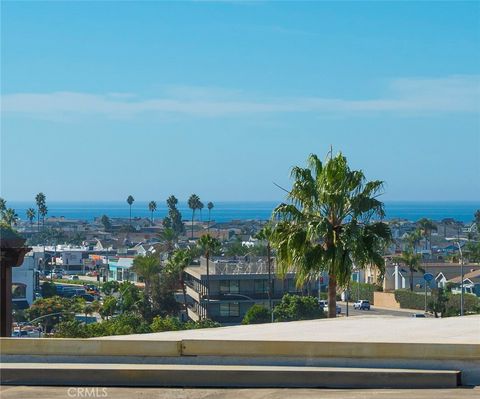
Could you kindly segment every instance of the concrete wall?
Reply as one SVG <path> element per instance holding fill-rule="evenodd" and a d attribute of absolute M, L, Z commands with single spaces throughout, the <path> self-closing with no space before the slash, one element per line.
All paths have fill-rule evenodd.
<path fill-rule="evenodd" d="M 374 305 L 380 307 L 390 308 L 395 309 L 399 309 L 400 305 L 395 299 L 394 293 L 376 292 L 374 292 Z"/>

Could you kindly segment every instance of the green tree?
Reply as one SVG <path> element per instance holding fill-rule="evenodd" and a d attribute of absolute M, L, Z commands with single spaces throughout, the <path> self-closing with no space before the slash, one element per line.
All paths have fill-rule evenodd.
<path fill-rule="evenodd" d="M 175 251 L 172 256 L 169 260 L 167 264 L 167 272 L 171 274 L 174 278 L 178 278 L 179 283 L 181 286 L 183 295 L 184 303 L 184 308 L 187 312 L 187 301 L 186 288 L 184 278 L 184 272 L 185 268 L 189 266 L 192 261 L 192 257 L 191 252 L 187 249 L 180 249 Z"/>
<path fill-rule="evenodd" d="M 53 296 L 53 297 L 37 299 L 26 312 L 27 317 L 31 321 L 41 317 L 40 323 L 45 326 L 46 332 L 50 332 L 51 329 L 62 320 L 71 320 L 78 309 L 78 304 L 75 300 L 67 298 L 62 298 L 58 296 Z"/>
<path fill-rule="evenodd" d="M 112 226 L 110 219 L 107 215 L 102 215 L 100 221 L 103 226 L 105 231 L 107 231 L 111 230 Z"/>
<path fill-rule="evenodd" d="M 169 274 L 166 270 L 162 270 L 161 273 L 155 275 L 152 280 L 151 300 L 152 308 L 152 313 L 155 315 L 159 315 L 164 316 L 177 314 L 179 307 L 174 295 L 175 289 L 175 285 L 178 280 L 177 278 Z"/>
<path fill-rule="evenodd" d="M 177 208 L 178 200 L 173 194 L 167 200 L 168 216 L 164 218 L 163 223 L 164 227 L 168 228 L 172 228 L 177 236 L 181 235 L 184 231 L 184 227 L 181 214 Z"/>
<path fill-rule="evenodd" d="M 36 212 L 34 208 L 28 208 L 26 212 L 27 219 L 30 221 L 31 226 L 33 226 L 33 220 L 34 220 L 36 216 Z"/>
<path fill-rule="evenodd" d="M 101 308 L 99 312 L 102 318 L 108 319 L 115 314 L 115 312 L 117 309 L 117 299 L 113 296 L 109 295 L 104 298 L 102 307 Z"/>
<path fill-rule="evenodd" d="M 42 218 L 42 227 L 44 230 L 45 226 L 45 217 L 47 216 L 48 212 L 48 207 L 46 205 L 42 205 L 39 210 L 40 214 Z"/>
<path fill-rule="evenodd" d="M 198 208 L 200 212 L 200 218 L 201 222 L 203 220 L 202 215 L 202 211 L 204 207 L 204 205 L 202 201 L 199 201 L 198 204 Z"/>
<path fill-rule="evenodd" d="M 465 247 L 464 251 L 470 262 L 480 263 L 480 242 L 479 242 L 470 241 L 465 244 Z"/>
<path fill-rule="evenodd" d="M 406 250 L 402 251 L 401 256 L 394 258 L 395 261 L 404 265 L 409 268 L 410 278 L 410 290 L 413 291 L 413 273 L 419 271 L 424 272 L 424 269 L 421 265 L 422 258 L 421 254 L 417 254 L 415 251 L 416 246 L 420 239 L 421 235 L 420 230 L 416 230 L 406 237 L 407 244 Z"/>
<path fill-rule="evenodd" d="M 134 258 L 133 262 L 132 271 L 142 278 L 145 284 L 145 292 L 147 296 L 150 294 L 151 283 L 153 276 L 159 274 L 161 266 L 159 257 L 154 255 L 146 255 L 144 256 L 138 256 Z"/>
<path fill-rule="evenodd" d="M 192 210 L 192 214 L 191 233 L 191 238 L 193 239 L 193 228 L 195 212 L 198 208 L 199 210 L 200 199 L 196 194 L 192 194 L 188 200 L 188 205 L 191 210 Z"/>
<path fill-rule="evenodd" d="M 47 298 L 52 297 L 56 295 L 56 287 L 55 283 L 47 281 L 44 281 L 41 286 L 41 294 L 43 298 Z"/>
<path fill-rule="evenodd" d="M 166 252 L 170 255 L 174 249 L 175 248 L 175 244 L 178 238 L 176 233 L 175 232 L 172 228 L 166 227 L 162 232 L 158 234 L 159 239 L 164 243 Z"/>
<path fill-rule="evenodd" d="M 271 320 L 271 311 L 265 307 L 257 304 L 253 304 L 246 313 L 242 321 L 242 324 L 256 324 L 269 323 Z"/>
<path fill-rule="evenodd" d="M 432 220 L 426 218 L 422 218 L 416 223 L 419 227 L 422 236 L 424 237 L 425 241 L 425 249 L 429 249 L 427 244 L 429 243 L 431 249 L 431 235 L 432 231 L 436 231 L 438 229 L 437 228 L 436 224 L 431 221 Z"/>
<path fill-rule="evenodd" d="M 476 211 L 474 215 L 476 226 L 477 224 L 477 231 L 480 236 L 480 209 Z"/>
<path fill-rule="evenodd" d="M 305 320 L 316 319 L 325 317 L 323 309 L 318 306 L 317 298 L 310 296 L 302 296 L 287 294 L 282 297 L 281 302 L 274 308 L 273 313 L 275 321 L 288 321 Z"/>
<path fill-rule="evenodd" d="M 148 208 L 151 213 L 151 221 L 153 225 L 154 220 L 153 217 L 153 213 L 156 211 L 157 207 L 157 203 L 154 201 L 150 201 L 148 205 Z"/>
<path fill-rule="evenodd" d="M 287 197 L 290 203 L 282 203 L 274 209 L 273 216 L 279 220 L 274 229 L 272 245 L 277 249 L 277 265 L 281 275 L 293 268 L 296 272 L 297 284 L 300 285 L 309 279 L 316 278 L 321 270 L 327 270 L 329 275 L 328 288 L 329 317 L 336 317 L 336 297 L 337 285 L 344 286 L 350 281 L 353 264 L 360 268 L 373 264 L 383 271 L 384 267 L 383 253 L 386 242 L 391 239 L 389 226 L 382 222 L 372 222 L 374 217 L 384 218 L 384 205 L 378 199 L 384 183 L 380 181 L 366 182 L 363 172 L 350 169 L 344 156 L 340 154 L 333 158 L 331 154 L 324 165 L 313 153 L 309 158 L 307 168 L 296 167 L 292 169 L 293 186 Z"/>
<path fill-rule="evenodd" d="M 36 195 L 35 199 L 37 207 L 37 226 L 39 231 L 40 229 L 40 224 L 41 208 L 43 211 L 46 206 L 46 197 L 44 193 L 41 192 Z"/>
<path fill-rule="evenodd" d="M 120 284 L 116 281 L 112 280 L 114 281 L 108 281 L 104 283 L 101 287 L 101 291 L 106 295 L 109 296 L 119 291 L 119 288 Z"/>
<path fill-rule="evenodd" d="M 14 209 L 12 208 L 8 208 L 3 214 L 2 220 L 9 226 L 14 226 L 16 225 L 18 220 L 18 216 Z"/>
<path fill-rule="evenodd" d="M 130 194 L 127 198 L 126 202 L 128 203 L 129 207 L 129 223 L 131 227 L 132 210 L 132 206 L 135 200 L 133 196 L 131 195 Z"/>
<path fill-rule="evenodd" d="M 6 200 L 0 197 L 0 218 L 3 218 L 4 212 L 5 212 L 7 208 L 6 207 L 6 202 L 7 204 Z"/>
<path fill-rule="evenodd" d="M 210 291 L 210 277 L 209 262 L 211 255 L 215 254 L 219 250 L 221 246 L 219 240 L 207 234 L 200 237 L 197 243 L 198 246 L 201 250 L 206 259 L 207 284 L 207 296 L 206 315 L 207 319 L 209 315 Z"/>
<path fill-rule="evenodd" d="M 211 212 L 214 207 L 214 206 L 213 202 L 208 202 L 207 206 L 208 210 L 208 231 L 210 230 L 211 216 Z"/>
<path fill-rule="evenodd" d="M 269 306 L 270 314 L 273 310 L 272 301 L 272 265 L 271 246 L 271 242 L 273 239 L 273 227 L 269 224 L 267 224 L 257 233 L 256 238 L 266 242 L 267 256 L 268 278 L 268 290 Z"/>

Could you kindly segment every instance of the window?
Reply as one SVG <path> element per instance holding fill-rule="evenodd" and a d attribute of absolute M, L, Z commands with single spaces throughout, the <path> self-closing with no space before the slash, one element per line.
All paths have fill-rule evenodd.
<path fill-rule="evenodd" d="M 117 269 L 117 278 L 115 278 L 119 281 L 122 281 L 123 280 L 122 271 L 121 269 Z"/>
<path fill-rule="evenodd" d="M 26 285 L 22 283 L 13 283 L 12 286 L 12 299 L 26 299 Z"/>
<path fill-rule="evenodd" d="M 222 280 L 224 281 L 220 281 L 220 293 L 239 293 L 239 281 L 237 280 Z"/>
<path fill-rule="evenodd" d="M 254 289 L 255 293 L 268 293 L 268 281 L 266 280 L 255 280 L 255 285 Z"/>
<path fill-rule="evenodd" d="M 238 317 L 240 314 L 240 310 L 239 303 L 237 302 L 234 302 L 230 303 L 221 303 L 220 306 L 220 316 L 223 317 Z"/>

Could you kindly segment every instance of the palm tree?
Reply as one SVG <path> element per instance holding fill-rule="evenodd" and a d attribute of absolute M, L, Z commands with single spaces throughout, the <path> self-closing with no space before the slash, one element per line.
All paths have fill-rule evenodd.
<path fill-rule="evenodd" d="M 424 269 L 420 266 L 421 262 L 421 255 L 414 252 L 413 248 L 409 247 L 406 251 L 403 251 L 400 257 L 393 258 L 395 261 L 404 264 L 409 269 L 410 275 L 409 274 L 410 280 L 410 290 L 413 291 L 413 273 L 419 271 L 424 271 Z"/>
<path fill-rule="evenodd" d="M 428 249 L 428 243 L 430 244 L 430 250 L 431 248 L 431 235 L 432 231 L 437 230 L 437 227 L 435 223 L 429 219 L 425 218 L 421 218 L 417 223 L 419 227 L 422 236 L 424 237 L 425 241 L 425 250 Z M 428 242 L 427 241 L 428 238 Z"/>
<path fill-rule="evenodd" d="M 150 201 L 150 203 L 148 205 L 149 210 L 151 213 L 151 221 L 153 224 L 153 214 L 156 210 L 157 209 L 157 205 L 155 201 Z"/>
<path fill-rule="evenodd" d="M 273 312 L 272 299 L 272 285 L 271 254 L 271 245 L 270 243 L 273 237 L 273 230 L 271 225 L 267 224 L 256 234 L 255 238 L 261 240 L 266 241 L 267 245 L 267 255 L 268 277 L 268 288 L 269 308 L 272 319 L 273 323 L 273 315 L 272 310 Z"/>
<path fill-rule="evenodd" d="M 178 237 L 173 229 L 169 227 L 166 227 L 162 232 L 158 234 L 158 238 L 159 237 L 161 241 L 165 243 L 165 248 L 167 253 L 169 254 L 173 251 Z"/>
<path fill-rule="evenodd" d="M 129 221 L 131 227 L 131 216 L 132 206 L 135 200 L 132 195 L 129 195 L 127 198 L 126 202 L 128 203 L 130 210 L 129 217 Z"/>
<path fill-rule="evenodd" d="M 35 199 L 37 207 L 37 222 L 38 232 L 40 229 L 40 224 L 41 208 L 45 207 L 46 203 L 46 197 L 44 193 L 41 192 L 36 195 Z"/>
<path fill-rule="evenodd" d="M 33 208 L 28 208 L 26 212 L 26 215 L 28 219 L 30 222 L 31 226 L 33 226 L 33 220 L 35 219 L 36 215 L 35 209 Z"/>
<path fill-rule="evenodd" d="M 14 209 L 12 208 L 8 208 L 3 214 L 2 220 L 11 227 L 12 225 L 16 225 L 18 220 L 18 216 Z"/>
<path fill-rule="evenodd" d="M 42 217 L 42 228 L 46 227 L 45 226 L 45 218 L 48 213 L 48 208 L 44 203 L 39 209 L 40 214 Z"/>
<path fill-rule="evenodd" d="M 6 200 L 0 197 L 0 218 L 3 217 L 4 213 L 5 212 L 7 208 L 6 207 L 6 202 L 7 204 Z"/>
<path fill-rule="evenodd" d="M 199 199 L 198 206 L 197 208 L 200 210 L 200 218 L 201 222 L 203 220 L 202 215 L 202 211 L 204 207 L 203 201 L 202 203 Z"/>
<path fill-rule="evenodd" d="M 193 240 L 193 227 L 195 211 L 200 208 L 199 207 L 200 199 L 196 194 L 192 194 L 188 200 L 188 205 L 189 207 L 192 211 L 192 216 L 191 233 L 191 237 Z"/>
<path fill-rule="evenodd" d="M 206 259 L 207 284 L 207 299 L 206 314 L 206 318 L 208 318 L 209 312 L 210 284 L 210 280 L 209 265 L 210 256 L 220 249 L 221 244 L 219 240 L 213 237 L 209 234 L 205 234 L 199 239 L 197 244 L 200 249 L 204 255 Z"/>
<path fill-rule="evenodd" d="M 172 256 L 169 260 L 167 264 L 167 270 L 170 274 L 174 275 L 178 275 L 179 281 L 181 285 L 183 294 L 184 304 L 185 311 L 187 311 L 187 301 L 186 288 L 184 278 L 184 272 L 185 268 L 189 266 L 192 260 L 192 256 L 190 250 L 186 249 L 180 249 L 175 251 Z"/>
<path fill-rule="evenodd" d="M 211 211 L 214 207 L 214 206 L 213 202 L 208 202 L 207 206 L 208 210 L 208 232 L 210 228 L 211 218 Z"/>
<path fill-rule="evenodd" d="M 147 255 L 145 256 L 138 256 L 134 258 L 133 263 L 131 270 L 139 276 L 143 278 L 145 285 L 145 293 L 149 296 L 151 282 L 153 277 L 160 272 L 161 268 L 160 261 L 159 257 L 152 255 Z"/>
<path fill-rule="evenodd" d="M 294 183 L 287 197 L 289 203 L 283 203 L 276 207 L 272 216 L 280 220 L 274 228 L 272 244 L 277 250 L 277 265 L 282 276 L 293 267 L 295 271 L 298 285 L 317 277 L 321 270 L 328 270 L 328 317 L 336 317 L 336 297 L 337 285 L 346 286 L 351 277 L 353 265 L 360 268 L 373 264 L 381 270 L 385 269 L 382 255 L 385 245 L 391 238 L 389 226 L 382 222 L 371 222 L 374 216 L 384 218 L 384 205 L 378 199 L 384 183 L 380 181 L 366 182 L 363 172 L 349 169 L 346 158 L 340 153 L 333 158 L 331 153 L 324 165 L 315 154 L 309 155 L 307 168 L 294 167 L 291 173 Z"/>

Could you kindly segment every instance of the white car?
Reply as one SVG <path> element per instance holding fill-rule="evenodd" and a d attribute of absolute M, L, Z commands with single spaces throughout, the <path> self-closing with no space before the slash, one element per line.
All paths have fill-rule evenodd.
<path fill-rule="evenodd" d="M 353 308 L 355 309 L 362 310 L 370 310 L 370 302 L 367 300 L 359 300 L 353 304 Z"/>
<path fill-rule="evenodd" d="M 328 302 L 324 300 L 319 300 L 318 303 L 319 303 L 319 307 L 322 308 L 325 313 L 328 313 Z M 341 310 L 340 306 L 336 305 L 336 314 L 341 314 Z"/>

